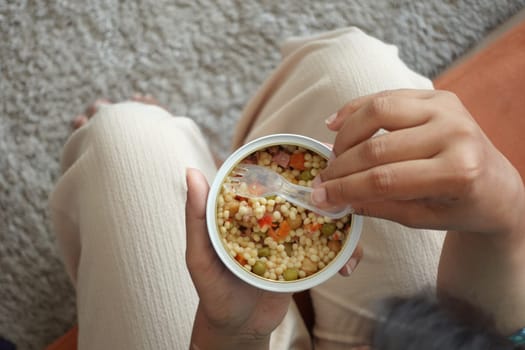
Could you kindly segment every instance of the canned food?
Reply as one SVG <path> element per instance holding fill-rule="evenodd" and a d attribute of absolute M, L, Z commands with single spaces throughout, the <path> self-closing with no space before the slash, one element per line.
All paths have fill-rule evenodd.
<path fill-rule="evenodd" d="M 219 170 L 210 189 L 207 205 L 207 225 L 212 244 L 222 262 L 238 277 L 248 283 L 261 289 L 278 292 L 295 292 L 308 289 L 325 281 L 336 273 L 350 258 L 358 243 L 362 227 L 362 217 L 352 214 L 336 219 L 324 217 L 306 209 L 288 202 L 277 194 L 267 197 L 249 198 L 238 195 L 229 185 L 233 177 L 232 172 L 240 163 L 248 163 L 266 167 L 278 173 L 290 182 L 311 188 L 312 181 L 326 165 L 331 153 L 330 147 L 308 137 L 291 134 L 276 134 L 256 139 L 243 146 L 228 157 Z"/>

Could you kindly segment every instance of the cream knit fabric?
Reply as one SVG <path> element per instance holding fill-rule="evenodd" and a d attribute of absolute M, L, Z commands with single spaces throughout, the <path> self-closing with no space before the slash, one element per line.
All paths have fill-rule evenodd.
<path fill-rule="evenodd" d="M 308 38 L 292 38 L 282 46 L 283 61 L 247 106 L 234 138 L 235 147 L 249 140 L 272 133 L 287 132 L 305 135 L 332 144 L 336 135 L 325 127 L 324 120 L 354 98 L 388 89 L 407 88 L 432 89 L 432 83 L 427 79 L 409 70 L 399 58 L 395 46 L 387 45 L 355 28 L 334 31 Z M 375 219 L 365 219 L 361 241 L 364 249 L 364 258 L 350 278 L 336 276 L 324 284 L 311 290 L 316 317 L 314 330 L 316 349 L 347 349 L 349 344 L 366 343 L 370 327 L 369 318 L 373 313 L 376 301 L 390 295 L 407 295 L 423 288 L 435 285 L 439 258 L 444 236 L 444 232 L 410 229 L 391 222 Z"/>
<path fill-rule="evenodd" d="M 211 155 L 200 132 L 189 119 L 173 117 L 161 108 L 134 103 L 123 103 L 102 108 L 90 122 L 72 135 L 65 147 L 63 158 L 64 173 L 51 197 L 52 217 L 67 269 L 76 287 L 79 323 L 79 349 L 187 349 L 197 300 L 184 263 L 185 245 L 184 207 L 186 198 L 185 169 L 191 167 L 201 169 L 210 182 L 216 171 Z M 345 29 L 309 38 L 289 40 L 283 47 L 284 60 L 247 106 L 234 138 L 234 148 L 255 137 L 278 132 L 288 132 L 307 135 L 329 143 L 335 136 L 324 127 L 324 119 L 357 96 L 392 88 L 432 88 L 430 81 L 410 71 L 398 58 L 396 49 L 366 35 L 356 29 Z M 408 229 L 390 222 L 374 219 L 366 219 L 362 240 L 366 256 L 350 278 L 337 277 L 311 290 L 316 316 L 315 337 L 316 349 L 338 349 L 365 342 L 369 331 L 366 320 L 373 312 L 373 301 L 388 295 L 407 294 L 434 284 L 443 233 Z M 272 349 L 309 349 L 303 326 L 293 305 L 285 320 L 272 337 Z"/>

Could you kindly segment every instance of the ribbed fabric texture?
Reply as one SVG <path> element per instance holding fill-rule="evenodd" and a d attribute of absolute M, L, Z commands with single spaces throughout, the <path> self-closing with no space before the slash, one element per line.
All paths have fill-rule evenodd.
<path fill-rule="evenodd" d="M 336 134 L 326 128 L 324 120 L 354 98 L 384 90 L 403 88 L 432 89 L 431 81 L 413 72 L 399 59 L 397 49 L 365 34 L 355 27 L 326 33 L 308 38 L 293 38 L 282 45 L 283 62 L 272 74 L 248 105 L 236 131 L 234 142 L 235 147 L 255 138 L 274 133 L 287 132 L 305 135 L 332 144 Z M 347 349 L 351 345 L 366 343 L 369 339 L 377 302 L 386 296 L 410 294 L 427 287 L 435 286 L 439 258 L 445 232 L 412 229 L 387 221 L 365 218 L 361 240 L 364 250 L 364 258 L 354 273 L 348 278 L 337 276 L 310 291 L 316 317 L 314 332 L 316 349 L 330 350 Z"/>
<path fill-rule="evenodd" d="M 211 181 L 215 171 L 214 163 L 202 136 L 192 121 L 185 118 L 175 118 L 159 108 L 135 103 L 126 103 L 105 107 L 89 123 L 74 134 L 66 147 L 64 158 L 65 173 L 59 182 L 52 198 L 53 218 L 71 276 L 76 285 L 79 323 L 79 349 L 184 349 L 189 347 L 189 336 L 196 307 L 197 298 L 185 264 L 185 167 L 200 168 Z"/>

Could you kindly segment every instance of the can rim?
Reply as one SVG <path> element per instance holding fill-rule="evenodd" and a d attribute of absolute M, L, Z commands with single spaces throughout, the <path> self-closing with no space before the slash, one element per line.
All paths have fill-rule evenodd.
<path fill-rule="evenodd" d="M 311 288 L 322 283 L 337 273 L 348 261 L 357 246 L 362 230 L 362 217 L 352 213 L 352 222 L 349 234 L 343 248 L 332 262 L 320 271 L 307 278 L 300 279 L 293 281 L 274 281 L 259 277 L 241 267 L 228 253 L 221 240 L 217 229 L 216 202 L 224 179 L 240 161 L 257 150 L 277 145 L 295 145 L 309 149 L 328 159 L 331 154 L 331 149 L 326 145 L 312 138 L 295 134 L 272 134 L 254 140 L 244 145 L 231 154 L 220 167 L 211 186 L 207 201 L 206 214 L 206 219 L 209 236 L 215 251 L 224 265 L 239 278 L 249 284 L 262 289 L 275 292 L 297 292 Z"/>

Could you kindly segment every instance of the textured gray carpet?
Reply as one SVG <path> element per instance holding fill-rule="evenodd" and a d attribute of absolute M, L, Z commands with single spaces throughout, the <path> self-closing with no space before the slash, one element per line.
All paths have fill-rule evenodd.
<path fill-rule="evenodd" d="M 192 117 L 201 125 L 213 146 L 224 154 L 235 122 L 244 103 L 279 60 L 278 43 L 287 36 L 305 34 L 356 24 L 376 36 L 400 46 L 401 55 L 412 68 L 432 77 L 486 35 L 489 31 L 525 5 L 525 0 L 459 0 L 297 1 L 213 0 L 137 1 L 123 2 L 115 0 L 78 1 L 0 1 L 0 331 L 0 335 L 17 343 L 20 349 L 41 348 L 69 328 L 75 321 L 73 293 L 58 257 L 46 214 L 46 199 L 58 174 L 58 159 L 61 147 L 69 133 L 69 121 L 90 101 L 103 95 L 116 101 L 128 97 L 135 91 L 151 93 L 174 112 Z"/>

